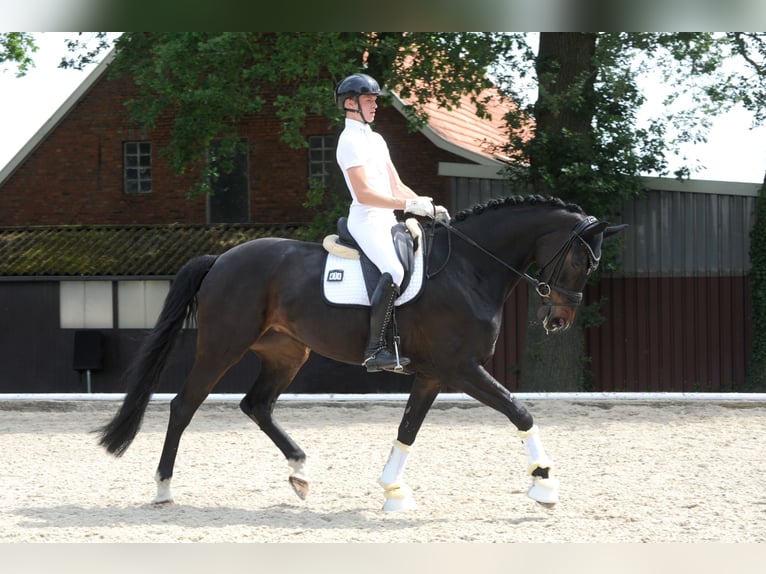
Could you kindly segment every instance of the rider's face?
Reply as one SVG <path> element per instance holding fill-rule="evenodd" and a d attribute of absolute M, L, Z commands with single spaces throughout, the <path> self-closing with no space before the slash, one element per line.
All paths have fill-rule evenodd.
<path fill-rule="evenodd" d="M 366 118 L 370 121 L 374 117 L 377 107 L 377 95 L 368 94 L 364 94 L 359 97 L 359 101 L 363 112 Z"/>
<path fill-rule="evenodd" d="M 372 122 L 374 119 L 377 107 L 377 95 L 371 94 L 361 94 L 358 99 L 360 110 L 367 122 Z M 348 101 L 354 105 L 347 106 L 351 109 L 356 109 L 356 102 L 352 99 Z"/>

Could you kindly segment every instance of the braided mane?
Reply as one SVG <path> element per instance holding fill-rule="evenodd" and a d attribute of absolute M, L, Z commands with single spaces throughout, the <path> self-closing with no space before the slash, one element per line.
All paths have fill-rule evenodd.
<path fill-rule="evenodd" d="M 489 209 L 495 209 L 506 206 L 531 205 L 541 204 L 556 207 L 560 207 L 572 212 L 583 214 L 585 213 L 579 205 L 572 203 L 567 203 L 557 197 L 537 195 L 530 195 L 524 196 L 516 195 L 503 198 L 491 199 L 485 202 L 466 209 L 459 212 L 454 216 L 454 221 L 462 221 L 472 215 L 478 215 Z"/>

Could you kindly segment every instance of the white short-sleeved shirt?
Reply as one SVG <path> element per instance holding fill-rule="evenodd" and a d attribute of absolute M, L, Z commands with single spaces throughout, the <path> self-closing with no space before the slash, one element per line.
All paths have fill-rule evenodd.
<path fill-rule="evenodd" d="M 355 211 L 360 204 L 351 184 L 347 170 L 353 167 L 364 166 L 368 185 L 375 190 L 385 194 L 392 195 L 387 165 L 390 160 L 390 154 L 386 143 L 380 134 L 373 131 L 369 125 L 347 118 L 345 122 L 345 128 L 339 137 L 336 153 L 336 158 L 352 197 L 352 207 Z M 378 208 L 363 206 L 368 209 L 377 210 L 382 209 L 387 212 L 391 212 L 391 208 Z"/>

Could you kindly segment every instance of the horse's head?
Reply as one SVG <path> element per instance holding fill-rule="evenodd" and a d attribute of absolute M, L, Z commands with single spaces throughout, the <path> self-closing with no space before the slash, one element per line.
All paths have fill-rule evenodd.
<path fill-rule="evenodd" d="M 568 234 L 556 232 L 545 235 L 538 242 L 536 254 L 537 265 L 540 269 L 537 290 L 544 304 L 538 311 L 537 315 L 547 333 L 563 331 L 570 327 L 574 320 L 577 308 L 582 300 L 582 293 L 588 277 L 599 265 L 603 239 L 623 230 L 627 225 L 610 226 L 605 222 L 600 222 L 593 217 L 584 217 Z"/>

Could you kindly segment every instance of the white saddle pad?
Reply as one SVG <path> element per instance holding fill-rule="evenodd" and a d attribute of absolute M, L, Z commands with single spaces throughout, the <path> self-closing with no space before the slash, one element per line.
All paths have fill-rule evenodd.
<path fill-rule="evenodd" d="M 331 304 L 346 305 L 369 306 L 370 302 L 362 272 L 360 260 L 343 258 L 328 252 L 323 277 L 323 293 L 326 300 Z M 422 289 L 424 272 L 423 249 L 419 247 L 414 256 L 414 266 L 409 284 L 405 290 L 395 302 L 396 307 L 413 300 Z"/>

